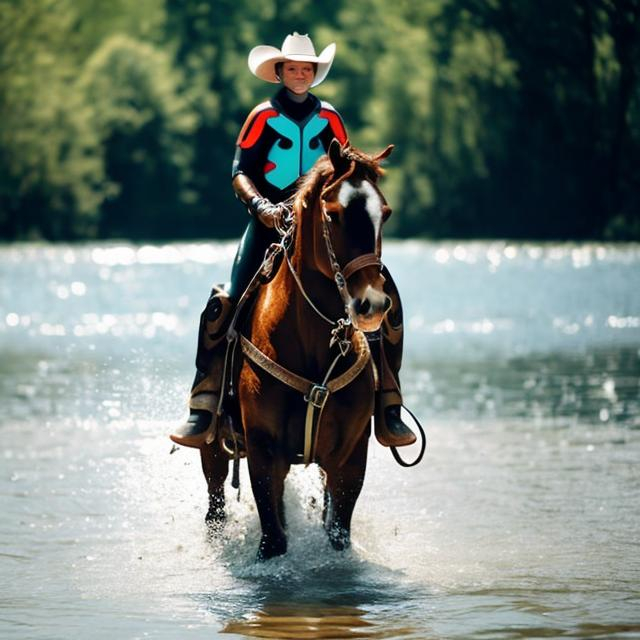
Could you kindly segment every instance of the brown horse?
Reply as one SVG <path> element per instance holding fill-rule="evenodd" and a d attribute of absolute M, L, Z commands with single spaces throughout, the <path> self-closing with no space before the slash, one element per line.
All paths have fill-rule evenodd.
<path fill-rule="evenodd" d="M 252 488 L 263 530 L 258 555 L 261 560 L 285 553 L 287 546 L 283 501 L 284 482 L 291 464 L 316 462 L 325 474 L 324 524 L 333 548 L 344 549 L 349 545 L 351 516 L 363 484 L 374 401 L 376 375 L 364 333 L 378 330 L 392 302 L 383 289 L 385 280 L 380 259 L 383 224 L 391 212 L 376 183 L 382 172 L 379 162 L 390 154 L 392 146 L 373 158 L 334 140 L 328 151 L 302 180 L 293 202 L 291 244 L 271 281 L 259 289 L 249 318 L 242 323 L 240 343 L 245 356 L 240 368 L 237 391 Z M 229 462 L 218 441 L 201 448 L 203 469 L 208 482 L 210 499 L 209 522 L 224 520 L 224 484 Z"/>

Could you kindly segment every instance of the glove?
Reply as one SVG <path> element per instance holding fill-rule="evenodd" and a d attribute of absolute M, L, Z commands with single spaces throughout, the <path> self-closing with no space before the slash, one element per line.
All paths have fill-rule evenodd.
<path fill-rule="evenodd" d="M 278 222 L 282 221 L 287 212 L 286 208 L 282 203 L 274 204 L 269 199 L 258 196 L 254 196 L 249 203 L 249 208 L 253 215 L 255 215 L 262 224 L 269 228 L 273 228 L 276 224 Z"/>

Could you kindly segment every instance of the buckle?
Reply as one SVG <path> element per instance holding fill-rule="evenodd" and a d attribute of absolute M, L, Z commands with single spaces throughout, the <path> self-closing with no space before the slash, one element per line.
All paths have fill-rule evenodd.
<path fill-rule="evenodd" d="M 346 356 L 352 348 L 352 344 L 350 339 L 347 336 L 350 332 L 352 325 L 351 320 L 348 316 L 346 319 L 341 318 L 337 321 L 337 325 L 331 332 L 331 337 L 329 347 L 332 348 L 337 342 L 342 356 Z"/>
<path fill-rule="evenodd" d="M 337 286 L 337 287 L 340 291 L 346 288 L 346 281 L 341 271 L 339 271 L 339 270 L 335 272 L 334 277 L 335 282 Z"/>
<path fill-rule="evenodd" d="M 329 390 L 326 386 L 315 384 L 311 389 L 308 395 L 304 399 L 315 407 L 319 409 L 323 408 L 329 396 Z"/>

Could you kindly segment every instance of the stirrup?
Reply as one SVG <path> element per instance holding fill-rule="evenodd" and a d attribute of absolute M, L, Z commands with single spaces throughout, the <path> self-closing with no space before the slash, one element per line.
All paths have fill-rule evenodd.
<path fill-rule="evenodd" d="M 403 405 L 402 405 L 412 418 L 419 431 L 421 439 L 420 451 L 417 457 L 411 462 L 405 462 L 397 451 L 395 447 L 391 447 L 391 451 L 394 458 L 399 465 L 403 467 L 408 468 L 415 466 L 421 462 L 426 448 L 426 437 L 424 429 L 419 421 L 412 411 Z"/>
<path fill-rule="evenodd" d="M 391 447 L 398 447 L 413 445 L 417 440 L 416 436 L 413 432 L 402 420 L 400 414 L 401 405 L 392 405 L 388 405 L 379 407 L 374 417 L 374 432 L 377 440 L 382 446 Z M 387 415 L 392 409 L 395 410 L 397 406 L 398 416 Z M 394 424 L 393 429 L 389 423 L 391 417 Z"/>
<path fill-rule="evenodd" d="M 219 433 L 219 437 L 220 445 L 224 452 L 228 455 L 230 459 L 241 458 L 246 457 L 246 445 L 244 439 L 244 434 L 237 431 L 234 426 L 232 418 L 227 413 L 220 417 L 222 421 Z"/>

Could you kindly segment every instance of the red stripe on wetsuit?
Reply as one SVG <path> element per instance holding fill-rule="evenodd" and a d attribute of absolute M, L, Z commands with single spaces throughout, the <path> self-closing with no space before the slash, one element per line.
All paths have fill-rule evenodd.
<path fill-rule="evenodd" d="M 347 135 L 340 116 L 334 111 L 322 108 L 319 112 L 318 116 L 327 119 L 334 135 L 338 140 L 343 145 L 347 140 Z"/>
<path fill-rule="evenodd" d="M 267 109 L 258 113 L 254 119 L 248 118 L 247 123 L 240 133 L 238 139 L 238 145 L 243 149 L 251 148 L 260 138 L 266 125 L 268 119 L 279 115 L 278 111 L 274 109 Z"/>

